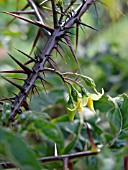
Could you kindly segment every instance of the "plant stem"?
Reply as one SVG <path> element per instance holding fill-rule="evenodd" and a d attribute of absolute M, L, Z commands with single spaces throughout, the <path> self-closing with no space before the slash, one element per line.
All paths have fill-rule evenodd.
<path fill-rule="evenodd" d="M 25 81 L 23 86 L 23 90 L 19 92 L 19 93 L 15 98 L 15 99 L 12 104 L 11 111 L 11 115 L 9 120 L 12 121 L 13 121 L 17 113 L 21 113 L 21 109 L 20 108 L 22 105 L 23 101 L 27 98 L 30 91 L 34 85 L 36 80 L 37 79 L 38 79 L 40 74 L 40 70 L 44 69 L 44 67 L 49 55 L 50 55 L 55 46 L 60 39 L 64 37 L 64 36 L 67 32 L 67 28 L 70 29 L 81 17 L 87 10 L 90 6 L 90 5 L 94 3 L 94 0 L 86 0 L 86 2 L 81 4 L 74 12 L 74 15 L 70 18 L 65 21 L 62 25 L 56 28 L 54 28 L 54 31 L 50 37 L 49 35 L 49 39 L 46 44 L 42 52 L 40 57 L 40 61 L 39 62 L 35 62 L 35 64 L 32 69 L 34 71 L 29 75 Z"/>
<path fill-rule="evenodd" d="M 52 156 L 43 158 L 39 158 L 38 161 L 42 163 L 50 162 L 59 161 L 69 160 L 82 157 L 85 157 L 97 155 L 100 151 L 99 149 L 97 152 L 86 151 L 70 154 L 68 154 L 60 156 Z M 0 164 L 0 165 L 3 169 L 14 168 L 17 166 L 10 162 L 3 162 L 1 163 Z"/>

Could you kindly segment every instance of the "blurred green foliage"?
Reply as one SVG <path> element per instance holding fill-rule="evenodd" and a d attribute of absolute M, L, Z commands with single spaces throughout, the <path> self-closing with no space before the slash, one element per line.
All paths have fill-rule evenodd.
<path fill-rule="evenodd" d="M 118 170 L 123 169 L 123 160 L 124 156 L 128 155 L 127 136 L 128 138 L 128 95 L 128 69 L 127 65 L 128 61 L 128 48 L 127 29 L 128 25 L 127 6 L 128 1 L 111 1 L 105 0 L 97 3 L 98 19 L 96 15 L 95 8 L 93 7 L 84 15 L 82 19 L 85 23 L 90 24 L 99 29 L 99 32 L 95 32 L 87 28 L 79 31 L 79 43 L 77 53 L 82 73 L 82 74 L 90 77 L 94 79 L 97 89 L 105 88 L 105 95 L 99 100 L 94 103 L 96 114 L 92 114 L 89 109 L 85 108 L 83 112 L 84 116 L 84 121 L 88 123 L 92 135 L 95 143 L 102 150 L 98 155 L 75 160 L 73 162 L 75 170 L 93 169 L 102 170 Z M 62 169 L 62 163 L 39 164 L 36 160 L 36 158 L 54 155 L 54 145 L 57 144 L 58 153 L 59 155 L 71 153 L 75 153 L 81 151 L 86 147 L 88 151 L 91 147 L 85 126 L 80 124 L 79 117 L 77 113 L 73 122 L 69 122 L 68 116 L 66 113 L 66 99 L 68 94 L 59 77 L 53 74 L 47 74 L 47 79 L 53 85 L 51 86 L 46 84 L 47 95 L 42 90 L 42 86 L 39 81 L 37 83 L 40 88 L 41 95 L 39 97 L 36 93 L 33 97 L 30 103 L 30 111 L 25 112 L 17 118 L 13 125 L 8 125 L 8 119 L 10 112 L 10 104 L 5 102 L 2 113 L 0 116 L 0 157 L 1 161 L 8 160 L 15 163 L 19 168 L 24 170 L 41 169 Z M 13 48 L 21 49 L 28 54 L 31 49 L 34 36 L 37 32 L 37 29 L 33 26 L 16 19 L 10 24 L 12 17 L 5 14 L 1 14 L 0 27 L 0 70 L 8 70 L 17 68 L 17 65 L 14 64 L 7 54 L 7 51 L 15 56 L 25 63 L 26 59 Z M 71 70 L 75 71 L 77 66 L 68 48 L 64 44 L 64 48 L 68 57 L 64 57 L 64 62 L 57 56 L 55 58 L 60 69 L 64 69 L 66 71 Z M 5 11 L 14 11 L 18 8 L 22 8 L 26 2 L 25 0 L 20 1 L 4 0 L 0 0 L 0 12 Z M 12 96 L 11 91 L 18 92 L 15 88 L 1 78 L 0 81 L 0 97 L 6 96 L 4 97 Z M 37 43 L 40 48 L 43 40 L 43 38 Z M 18 77 L 14 74 L 11 76 L 6 74 L 7 77 Z M 75 37 L 72 37 L 72 42 L 75 42 Z M 71 32 L 75 32 L 73 28 Z M 22 75 L 17 76 L 22 78 Z"/>

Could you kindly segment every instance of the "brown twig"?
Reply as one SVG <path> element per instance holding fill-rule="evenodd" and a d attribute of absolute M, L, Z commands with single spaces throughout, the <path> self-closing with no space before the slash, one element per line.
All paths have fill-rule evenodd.
<path fill-rule="evenodd" d="M 82 157 L 85 157 L 97 155 L 100 151 L 99 149 L 97 152 L 85 151 L 76 153 L 68 154 L 60 156 L 52 156 L 43 158 L 39 158 L 38 161 L 42 163 L 50 162 L 59 161 L 64 161 L 62 162 L 69 160 Z M 10 162 L 2 162 L 1 164 L 0 162 L 0 166 L 4 169 L 15 168 L 16 166 L 16 165 Z M 65 166 L 66 168 L 66 165 Z"/>

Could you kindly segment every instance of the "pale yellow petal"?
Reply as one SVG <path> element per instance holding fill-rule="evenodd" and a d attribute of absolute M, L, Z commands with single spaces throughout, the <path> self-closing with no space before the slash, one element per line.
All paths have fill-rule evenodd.
<path fill-rule="evenodd" d="M 91 100 L 98 100 L 104 95 L 104 91 L 102 87 L 102 93 L 97 92 L 97 91 L 94 87 L 94 89 L 97 94 L 90 94 L 89 97 L 93 99 Z"/>
<path fill-rule="evenodd" d="M 88 97 L 84 96 L 82 99 L 81 104 L 82 102 L 82 106 L 86 106 L 88 101 Z"/>
<path fill-rule="evenodd" d="M 77 107 L 78 111 L 78 113 L 81 113 L 83 110 L 82 102 L 80 101 Z"/>

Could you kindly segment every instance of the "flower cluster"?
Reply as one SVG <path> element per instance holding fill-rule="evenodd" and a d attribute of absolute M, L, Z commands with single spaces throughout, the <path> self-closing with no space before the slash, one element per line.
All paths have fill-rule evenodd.
<path fill-rule="evenodd" d="M 69 116 L 70 121 L 73 121 L 74 119 L 75 113 L 76 115 L 76 111 L 78 111 L 78 113 L 81 113 L 83 111 L 83 107 L 87 106 L 89 109 L 95 113 L 94 107 L 93 105 L 93 101 L 99 100 L 103 95 L 104 94 L 104 90 L 102 88 L 102 93 L 97 92 L 96 88 L 94 88 L 95 93 L 89 93 L 85 88 L 81 88 L 81 92 L 78 92 L 72 85 L 70 95 L 69 94 L 69 99 L 67 105 L 67 112 Z"/>

